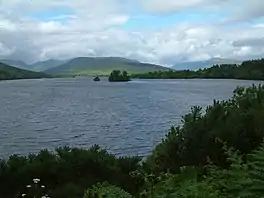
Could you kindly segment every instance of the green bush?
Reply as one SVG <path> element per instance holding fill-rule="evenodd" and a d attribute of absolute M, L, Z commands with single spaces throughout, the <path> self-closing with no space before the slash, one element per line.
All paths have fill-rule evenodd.
<path fill-rule="evenodd" d="M 13 197 L 18 193 L 24 191 L 26 185 L 34 178 L 40 178 L 42 182 L 46 185 L 48 191 L 47 193 L 52 197 L 60 198 L 71 197 L 71 198 L 78 197 L 83 194 L 85 190 L 98 182 L 102 182 L 106 181 L 113 185 L 119 186 L 133 194 L 137 193 L 139 184 L 136 179 L 130 176 L 130 172 L 137 170 L 141 167 L 140 164 L 141 158 L 137 157 L 117 157 L 111 154 L 97 146 L 95 146 L 88 150 L 64 147 L 56 149 L 56 153 L 52 153 L 46 150 L 41 151 L 39 154 L 32 154 L 27 157 L 12 156 L 6 161 L 1 161 L 0 166 L 0 197 L 6 198 Z M 67 192 L 69 192 L 68 196 L 66 196 Z"/>
<path fill-rule="evenodd" d="M 226 161 L 226 156 L 222 148 L 223 145 L 221 141 L 226 143 L 228 147 L 232 147 L 237 150 L 239 150 L 242 154 L 246 154 L 259 147 L 264 136 L 264 86 L 254 86 L 247 88 L 239 87 L 234 91 L 234 95 L 229 101 L 214 101 L 214 105 L 208 106 L 204 114 L 202 112 L 202 108 L 198 107 L 193 107 L 190 113 L 183 117 L 183 126 L 175 128 L 173 127 L 165 138 L 154 150 L 148 158 L 147 163 L 155 173 L 171 171 L 169 172 L 178 173 L 180 166 L 202 166 L 207 164 L 208 158 L 215 164 L 222 167 L 226 167 L 229 165 Z"/>
<path fill-rule="evenodd" d="M 111 185 L 107 184 L 109 183 L 104 183 L 102 184 L 98 184 L 94 186 L 90 189 L 85 192 L 84 198 L 132 198 L 132 196 L 128 193 L 126 192 L 122 189 L 118 187 Z"/>

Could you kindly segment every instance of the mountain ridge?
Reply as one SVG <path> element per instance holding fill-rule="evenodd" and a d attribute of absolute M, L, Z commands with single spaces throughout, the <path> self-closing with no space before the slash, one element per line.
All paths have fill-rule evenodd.
<path fill-rule="evenodd" d="M 110 74 L 112 70 L 125 70 L 129 73 L 142 73 L 161 70 L 164 71 L 164 70 L 168 70 L 170 69 L 159 65 L 158 65 L 147 63 L 143 63 L 139 61 L 131 59 L 124 58 L 118 57 L 77 57 L 73 59 L 72 59 L 64 64 L 58 66 L 44 71 L 46 72 L 46 73 L 54 75 L 108 75 Z"/>
<path fill-rule="evenodd" d="M 174 70 L 196 70 L 210 67 L 217 64 L 241 64 L 242 61 L 238 60 L 227 59 L 219 58 L 212 58 L 207 60 L 199 61 L 194 61 L 184 62 L 178 63 L 169 68 L 161 65 L 140 62 L 140 61 L 123 57 L 87 57 L 76 57 L 71 59 L 65 60 L 50 59 L 43 61 L 38 61 L 32 64 L 28 64 L 22 61 L 18 60 L 4 59 L 0 60 L 0 62 L 19 68 L 39 72 L 46 72 L 51 74 L 76 75 L 97 75 L 99 74 L 104 75 L 109 74 L 112 70 L 116 69 L 121 70 L 128 70 L 129 73 L 144 73 L 162 70 L 162 71 L 171 69 Z"/>
<path fill-rule="evenodd" d="M 20 60 L 12 59 L 0 59 L 0 63 L 3 63 L 7 65 L 15 67 L 21 69 L 28 69 L 29 65 L 24 62 Z"/>
<path fill-rule="evenodd" d="M 34 63 L 30 64 L 28 64 L 20 60 L 6 59 L 0 59 L 0 62 L 8 65 L 11 66 L 21 69 L 29 70 L 39 72 L 46 70 L 50 68 L 55 67 L 68 61 L 69 60 L 64 60 L 50 59 L 43 61 L 38 61 Z"/>
<path fill-rule="evenodd" d="M 48 69 L 50 69 L 54 67 L 56 67 L 62 64 L 63 64 L 69 60 L 61 60 L 53 59 L 49 59 L 44 61 L 39 61 L 32 64 L 29 66 L 31 67 L 33 71 L 44 71 Z"/>

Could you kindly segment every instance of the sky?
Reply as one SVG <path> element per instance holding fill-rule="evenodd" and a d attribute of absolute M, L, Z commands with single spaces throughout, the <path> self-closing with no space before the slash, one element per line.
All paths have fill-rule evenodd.
<path fill-rule="evenodd" d="M 136 59 L 140 61 L 170 66 L 180 62 L 191 61 L 198 61 L 213 58 L 237 59 L 242 60 L 264 57 L 264 0 L 143 0 L 0 0 L 0 58 L 21 60 L 28 63 L 50 59 L 68 59 L 83 56 L 112 56 Z"/>

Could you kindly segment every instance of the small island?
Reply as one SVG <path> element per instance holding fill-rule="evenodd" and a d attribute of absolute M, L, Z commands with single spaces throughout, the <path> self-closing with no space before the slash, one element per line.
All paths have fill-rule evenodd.
<path fill-rule="evenodd" d="M 109 79 L 109 82 L 127 82 L 131 80 L 131 78 L 128 74 L 127 71 L 120 72 L 122 71 L 119 70 L 113 70 L 110 75 L 108 79 Z"/>
<path fill-rule="evenodd" d="M 100 81 L 100 79 L 97 75 L 94 79 L 94 81 Z"/>

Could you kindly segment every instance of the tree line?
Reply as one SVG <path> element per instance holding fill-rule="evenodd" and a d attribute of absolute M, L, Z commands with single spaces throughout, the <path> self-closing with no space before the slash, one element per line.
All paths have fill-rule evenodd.
<path fill-rule="evenodd" d="M 151 72 L 143 74 L 137 74 L 132 76 L 135 78 L 158 79 L 189 79 L 196 78 L 229 79 L 235 79 L 258 80 L 263 80 L 264 78 L 264 59 L 256 59 L 258 60 L 254 60 L 244 61 L 241 65 L 231 64 L 227 64 L 215 65 L 209 68 L 202 69 L 196 70 L 198 71 L 186 70 L 179 70 L 161 71 Z"/>

